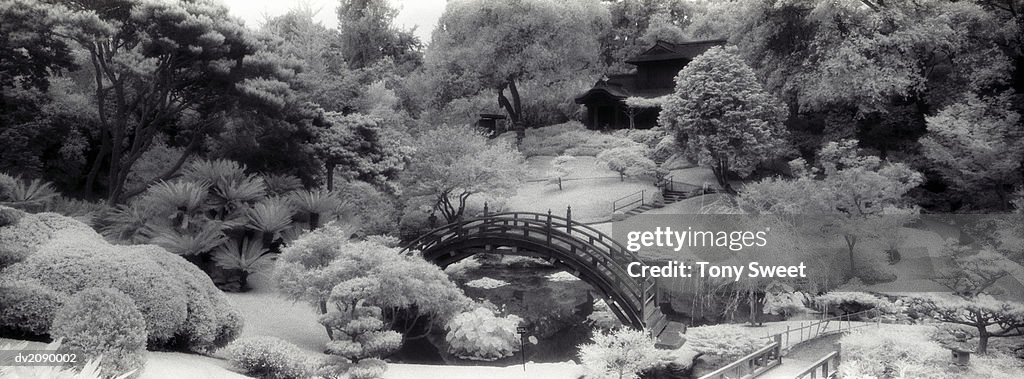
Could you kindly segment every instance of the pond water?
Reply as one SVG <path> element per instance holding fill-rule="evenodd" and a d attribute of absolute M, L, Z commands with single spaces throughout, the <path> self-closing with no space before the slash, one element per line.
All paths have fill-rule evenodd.
<path fill-rule="evenodd" d="M 504 314 L 514 314 L 525 320 L 519 325 L 526 327 L 526 360 L 540 363 L 549 362 L 562 362 L 576 358 L 578 345 L 589 342 L 592 328 L 585 322 L 593 310 L 594 288 L 563 271 L 532 260 L 515 258 L 497 261 L 489 260 L 481 266 L 465 269 L 454 279 L 468 296 L 477 301 L 493 303 Z M 489 365 L 516 364 L 522 360 L 522 353 L 494 362 L 476 362 L 457 358 L 444 351 L 444 331 L 436 331 L 429 338 L 409 341 L 390 359 L 410 363 L 433 364 Z M 530 343 L 535 338 L 537 344 Z"/>

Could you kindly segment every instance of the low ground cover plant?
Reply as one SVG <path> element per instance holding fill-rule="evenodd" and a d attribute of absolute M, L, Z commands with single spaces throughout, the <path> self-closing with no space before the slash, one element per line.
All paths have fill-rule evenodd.
<path fill-rule="evenodd" d="M 236 340 L 225 348 L 228 358 L 234 366 L 239 368 L 247 375 L 265 379 L 295 379 L 309 377 L 312 373 L 313 365 L 299 348 L 290 343 L 275 337 L 261 336 Z"/>

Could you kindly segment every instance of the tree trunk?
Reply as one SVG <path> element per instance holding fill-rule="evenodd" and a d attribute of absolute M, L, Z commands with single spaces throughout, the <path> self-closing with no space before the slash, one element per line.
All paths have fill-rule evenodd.
<path fill-rule="evenodd" d="M 326 300 L 324 299 L 320 299 L 319 304 L 319 309 L 320 315 L 323 315 L 327 313 L 327 307 Z M 328 326 L 324 325 L 327 333 L 330 340 L 334 340 L 333 333 L 332 329 Z"/>
<path fill-rule="evenodd" d="M 728 181 L 729 163 L 728 158 L 719 156 L 717 160 L 717 164 L 712 169 L 718 183 L 721 188 L 727 193 L 731 194 L 735 194 L 735 192 L 732 188 Z"/>
<path fill-rule="evenodd" d="M 978 338 L 979 338 L 977 347 L 976 352 L 978 354 L 987 354 L 988 343 L 990 336 L 986 328 L 984 327 L 978 327 L 979 333 Z"/>
<path fill-rule="evenodd" d="M 851 274 L 855 272 L 856 269 L 855 264 L 855 248 L 857 237 L 852 235 L 844 235 L 844 238 L 847 244 L 848 248 L 848 254 L 849 258 L 850 270 Z"/>
<path fill-rule="evenodd" d="M 327 187 L 328 191 L 334 191 L 334 174 L 335 164 L 329 162 L 326 166 L 326 171 Z"/>
<path fill-rule="evenodd" d="M 505 109 L 513 128 L 516 132 L 516 145 L 520 146 L 525 135 L 525 126 L 522 121 L 522 113 L 521 98 L 515 83 L 515 78 L 509 77 L 507 81 L 498 88 L 498 102 L 501 107 Z M 505 98 L 504 91 L 508 87 L 512 100 Z"/>

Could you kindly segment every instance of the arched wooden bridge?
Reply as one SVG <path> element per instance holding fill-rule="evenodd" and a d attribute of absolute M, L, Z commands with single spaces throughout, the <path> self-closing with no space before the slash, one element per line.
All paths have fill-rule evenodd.
<path fill-rule="evenodd" d="M 627 275 L 626 267 L 630 262 L 639 261 L 639 257 L 605 234 L 587 225 L 550 214 L 514 212 L 486 215 L 482 217 L 455 222 L 430 231 L 405 247 L 406 252 L 419 251 L 426 260 L 444 267 L 478 253 L 492 253 L 538 257 L 564 269 L 593 286 L 602 293 L 609 307 L 624 324 L 635 328 L 648 330 L 661 341 L 660 345 L 668 347 L 681 343 L 678 333 L 679 325 L 671 325 L 656 303 L 657 285 L 652 278 L 634 278 Z"/>

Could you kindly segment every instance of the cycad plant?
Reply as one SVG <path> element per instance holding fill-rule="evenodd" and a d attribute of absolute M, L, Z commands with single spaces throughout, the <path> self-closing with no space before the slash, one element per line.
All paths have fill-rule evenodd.
<path fill-rule="evenodd" d="M 154 236 L 149 242 L 162 247 L 175 254 L 186 256 L 195 256 L 209 252 L 228 241 L 228 238 L 218 224 L 211 222 L 200 226 L 183 230 L 175 228 L 157 227 L 154 231 Z"/>
<path fill-rule="evenodd" d="M 205 181 L 201 182 L 176 181 L 172 182 L 162 181 L 150 187 L 144 195 L 134 202 L 143 202 L 150 207 L 156 216 L 171 220 L 175 227 L 181 229 L 188 229 L 192 218 L 200 217 L 207 208 L 207 200 L 209 184 Z"/>
<path fill-rule="evenodd" d="M 264 182 L 267 188 L 268 195 L 273 196 L 280 196 L 285 195 L 293 191 L 299 190 L 303 188 L 303 183 L 299 178 L 292 175 L 282 174 L 271 174 L 263 176 Z"/>
<path fill-rule="evenodd" d="M 266 196 L 266 188 L 264 184 L 263 179 L 252 175 L 248 175 L 240 178 L 220 182 L 212 188 L 211 204 L 214 211 L 214 217 L 224 221 L 235 219 L 243 216 L 245 211 L 249 206 L 262 199 Z"/>
<path fill-rule="evenodd" d="M 337 215 L 342 210 L 343 202 L 337 194 L 332 191 L 321 189 L 314 190 L 302 190 L 293 192 L 289 197 L 291 203 L 299 213 L 307 217 L 309 229 L 313 230 L 319 227 L 322 219 Z"/>
<path fill-rule="evenodd" d="M 2 173 L 0 173 L 0 204 L 28 211 L 40 211 L 46 208 L 49 203 L 59 195 L 51 183 L 39 179 L 23 180 L 20 178 Z"/>
<path fill-rule="evenodd" d="M 248 210 L 246 227 L 251 230 L 261 234 L 261 240 L 265 246 L 269 246 L 278 238 L 288 231 L 292 227 L 294 211 L 289 203 L 285 198 L 273 197 L 264 200 L 254 205 Z"/>
<path fill-rule="evenodd" d="M 272 263 L 276 255 L 267 250 L 260 241 L 248 238 L 244 238 L 237 241 L 233 240 L 229 241 L 218 247 L 213 256 L 213 260 L 217 266 L 229 270 L 235 270 L 239 271 L 239 284 L 242 290 L 248 289 L 248 275 L 260 272 L 268 268 Z"/>

